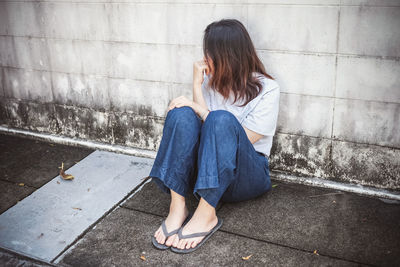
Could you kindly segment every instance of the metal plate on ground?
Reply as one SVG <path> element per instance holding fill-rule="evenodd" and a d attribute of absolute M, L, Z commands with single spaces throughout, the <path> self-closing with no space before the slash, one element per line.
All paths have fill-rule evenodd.
<path fill-rule="evenodd" d="M 89 227 L 98 220 L 142 182 L 142 178 L 147 177 L 150 172 L 154 160 L 150 159 L 103 151 L 96 151 L 64 172 L 74 175 L 74 180 L 63 180 L 59 175 L 8 210 L 0 215 L 0 246 L 29 256 L 47 261 L 51 261 Z"/>

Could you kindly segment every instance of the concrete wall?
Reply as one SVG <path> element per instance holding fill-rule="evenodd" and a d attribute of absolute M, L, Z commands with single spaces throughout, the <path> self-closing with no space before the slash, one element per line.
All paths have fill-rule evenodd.
<path fill-rule="evenodd" d="M 203 31 L 210 22 L 223 18 L 237 18 L 245 24 L 267 69 L 281 85 L 281 104 L 278 129 L 271 155 L 271 168 L 276 171 L 390 189 L 400 190 L 400 1 L 348 0 L 243 0 L 129 1 L 125 0 L 47 1 L 0 1 L 0 40 L 1 96 L 0 123 L 10 127 L 156 150 L 161 139 L 166 110 L 170 100 L 183 94 L 191 98 L 192 62 L 202 58 L 201 48 Z"/>

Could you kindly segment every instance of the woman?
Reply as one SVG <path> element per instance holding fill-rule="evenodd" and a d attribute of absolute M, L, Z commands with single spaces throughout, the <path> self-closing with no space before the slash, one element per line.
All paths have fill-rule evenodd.
<path fill-rule="evenodd" d="M 222 220 L 216 216 L 216 207 L 219 201 L 232 202 L 247 200 L 269 191 L 271 187 L 268 160 L 278 115 L 279 97 L 279 86 L 265 70 L 257 55 L 249 35 L 242 23 L 234 19 L 225 19 L 209 24 L 204 32 L 203 47 L 204 59 L 194 63 L 193 76 L 193 102 L 184 96 L 173 99 L 169 105 L 163 131 L 163 135 L 155 161 L 149 176 L 165 192 L 171 194 L 170 213 L 152 237 L 153 245 L 160 249 L 169 249 L 178 253 L 186 253 L 196 250 L 216 231 L 222 226 Z M 192 192 L 200 202 L 194 213 L 190 215 L 185 203 L 185 197 Z"/>

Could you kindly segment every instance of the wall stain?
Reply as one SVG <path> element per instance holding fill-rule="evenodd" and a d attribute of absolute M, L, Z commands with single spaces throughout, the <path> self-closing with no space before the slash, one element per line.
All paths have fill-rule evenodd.
<path fill-rule="evenodd" d="M 339 142 L 321 138 L 277 133 L 274 138 L 270 159 L 270 169 L 284 172 L 295 175 L 314 177 L 349 183 L 354 183 L 388 189 L 400 189 L 400 159 L 400 149 L 389 149 L 381 147 L 375 148 L 369 145 L 362 145 L 346 142 Z M 113 143 L 125 146 L 156 150 L 161 141 L 165 118 L 142 116 L 131 112 L 103 111 L 86 108 L 48 103 L 38 103 L 13 99 L 0 98 L 0 122 L 11 127 L 40 132 L 50 133 L 108 143 Z M 150 107 L 146 107 L 146 113 L 153 113 Z"/>

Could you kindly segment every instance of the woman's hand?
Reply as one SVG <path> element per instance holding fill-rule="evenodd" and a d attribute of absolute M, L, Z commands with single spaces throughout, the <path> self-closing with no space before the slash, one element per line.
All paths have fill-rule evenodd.
<path fill-rule="evenodd" d="M 171 101 L 168 107 L 167 112 L 172 109 L 176 107 L 178 108 L 184 106 L 188 106 L 193 108 L 193 101 L 188 99 L 187 97 L 182 95 L 176 98 Z"/>
<path fill-rule="evenodd" d="M 205 71 L 208 76 L 210 69 L 207 63 L 207 62 L 203 57 L 203 60 L 198 61 L 194 62 L 193 67 L 193 85 L 201 85 L 202 84 L 204 79 L 203 75 L 203 71 Z"/>

